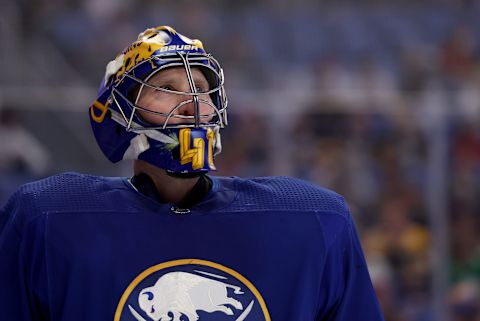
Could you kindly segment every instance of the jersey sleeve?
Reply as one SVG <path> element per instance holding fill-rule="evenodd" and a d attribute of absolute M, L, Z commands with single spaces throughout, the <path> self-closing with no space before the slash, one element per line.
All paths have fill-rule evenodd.
<path fill-rule="evenodd" d="M 47 280 L 44 244 L 45 228 L 45 218 L 39 215 L 26 216 L 24 211 L 28 209 L 27 202 L 17 192 L 0 211 L 0 309 L 3 320 L 30 321 L 45 321 L 50 320 L 48 313 Z"/>
<path fill-rule="evenodd" d="M 316 321 L 384 321 L 383 317 L 370 277 L 365 259 L 357 233 L 350 214 L 348 212 L 341 220 L 346 224 L 342 224 L 342 229 L 335 236 L 335 240 L 326 255 L 322 278 L 320 301 L 320 306 L 317 314 Z"/>

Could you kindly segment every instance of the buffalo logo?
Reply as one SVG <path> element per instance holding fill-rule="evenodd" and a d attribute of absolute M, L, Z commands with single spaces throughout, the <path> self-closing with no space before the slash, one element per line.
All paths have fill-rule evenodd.
<path fill-rule="evenodd" d="M 152 267 L 140 274 L 129 286 L 119 302 L 115 316 L 115 321 L 215 321 L 225 320 L 240 321 L 246 320 L 259 321 L 271 321 L 264 301 L 260 294 L 250 282 L 235 271 L 213 262 L 201 260 L 190 259 L 166 262 Z"/>

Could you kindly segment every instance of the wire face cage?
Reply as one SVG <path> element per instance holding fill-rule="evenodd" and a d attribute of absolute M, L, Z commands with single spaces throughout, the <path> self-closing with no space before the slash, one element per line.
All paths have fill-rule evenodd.
<path fill-rule="evenodd" d="M 172 54 L 153 55 L 134 68 L 123 74 L 122 78 L 113 87 L 110 102 L 117 105 L 121 115 L 112 115 L 115 120 L 125 126 L 127 131 L 138 131 L 156 129 L 183 128 L 218 127 L 223 128 L 228 124 L 226 109 L 228 102 L 224 87 L 224 78 L 223 71 L 218 62 L 211 54 L 184 52 L 179 51 Z M 147 88 L 168 94 L 184 96 L 186 98 L 166 112 L 155 111 L 143 106 L 139 106 L 138 102 L 142 92 Z M 169 88 L 165 88 L 149 83 L 150 79 L 160 72 L 171 67 L 183 67 L 190 91 L 180 91 Z M 208 90 L 199 90 L 195 83 L 191 68 L 198 68 L 206 78 L 209 86 Z M 138 111 L 145 113 L 157 115 L 164 120 L 162 124 L 152 124 L 144 121 Z M 143 80 L 136 76 L 136 71 L 146 67 L 155 69 Z M 177 111 L 188 104 L 192 104 L 194 109 L 193 115 L 182 115 Z M 124 81 L 135 82 L 128 87 L 136 87 L 135 94 L 125 92 L 122 85 Z M 200 104 L 208 105 L 208 113 L 200 112 Z"/>

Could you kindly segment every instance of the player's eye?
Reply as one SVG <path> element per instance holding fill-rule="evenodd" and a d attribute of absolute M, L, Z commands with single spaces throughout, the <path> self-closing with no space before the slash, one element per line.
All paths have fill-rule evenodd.
<path fill-rule="evenodd" d="M 208 84 L 200 83 L 198 84 L 196 84 L 195 88 L 197 93 L 204 93 L 210 90 Z"/>
<path fill-rule="evenodd" d="M 161 86 L 156 86 L 159 88 L 172 91 L 173 90 L 174 90 L 172 86 L 168 85 L 159 85 Z"/>

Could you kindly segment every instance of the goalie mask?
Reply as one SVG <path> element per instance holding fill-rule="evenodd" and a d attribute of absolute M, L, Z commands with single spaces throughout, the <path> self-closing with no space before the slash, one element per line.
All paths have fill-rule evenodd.
<path fill-rule="evenodd" d="M 138 39 L 107 65 L 106 72 L 97 97 L 90 108 L 90 118 L 95 137 L 101 149 L 110 161 L 117 162 L 123 159 L 140 159 L 174 174 L 190 174 L 207 172 L 216 169 L 213 162 L 214 156 L 221 152 L 220 129 L 227 125 L 227 100 L 224 90 L 224 81 L 223 72 L 219 64 L 210 54 L 206 53 L 200 41 L 190 39 L 178 33 L 170 27 L 162 26 L 148 29 L 139 35 Z M 155 79 L 163 76 L 162 71 L 174 79 L 158 83 Z M 148 103 L 153 101 L 156 105 L 163 104 L 161 109 L 153 108 Z M 185 86 L 176 85 L 177 81 Z M 148 94 L 150 99 L 143 99 Z"/>

